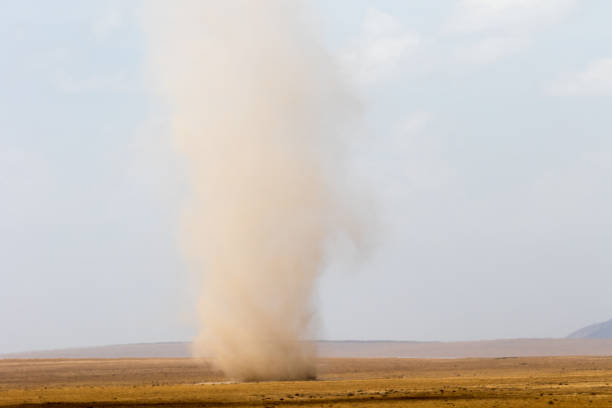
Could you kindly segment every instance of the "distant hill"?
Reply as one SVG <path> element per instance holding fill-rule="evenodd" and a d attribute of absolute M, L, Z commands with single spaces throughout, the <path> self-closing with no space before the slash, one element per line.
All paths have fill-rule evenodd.
<path fill-rule="evenodd" d="M 14 353 L 0 354 L 0 359 L 15 358 L 40 358 L 44 359 L 55 358 L 92 358 L 96 359 L 101 358 L 174 358 L 190 357 L 192 355 L 190 342 L 162 342 L 160 343 L 141 343 L 99 346 L 48 350 L 40 350 Z"/>
<path fill-rule="evenodd" d="M 385 357 L 408 358 L 448 358 L 489 357 L 493 358 L 510 357 L 589 355 L 612 355 L 612 339 L 598 339 L 573 338 L 569 339 L 510 339 L 454 342 L 371 341 L 317 341 L 318 357 L 354 357 L 381 358 Z M 174 358 L 184 358 L 191 357 L 191 342 L 171 342 L 169 343 L 148 343 L 65 349 L 61 350 L 35 351 L 0 355 L 0 359 L 31 358 L 157 358 L 163 357 Z"/>
<path fill-rule="evenodd" d="M 577 339 L 577 338 L 588 339 L 612 339 L 612 319 L 608 320 L 608 321 L 587 326 L 572 333 L 567 337 Z"/>

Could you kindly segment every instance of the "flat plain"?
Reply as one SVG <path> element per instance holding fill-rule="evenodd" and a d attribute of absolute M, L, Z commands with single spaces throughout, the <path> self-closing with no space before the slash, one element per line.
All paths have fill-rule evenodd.
<path fill-rule="evenodd" d="M 397 406 L 420 407 L 612 407 L 612 357 L 588 357 L 470 358 L 466 359 L 348 358 L 327 358 L 318 360 L 318 380 L 247 383 L 232 383 L 205 360 L 160 358 L 155 359 L 0 359 L 0 406 L 93 407 L 291 407 L 303 406 L 322 407 L 370 407 Z"/>

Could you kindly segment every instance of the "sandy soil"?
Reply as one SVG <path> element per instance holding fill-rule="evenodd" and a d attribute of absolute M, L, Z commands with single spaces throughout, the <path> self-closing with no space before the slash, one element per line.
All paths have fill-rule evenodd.
<path fill-rule="evenodd" d="M 0 405 L 5 406 L 144 407 L 230 406 L 235 407 L 353 406 L 476 407 L 548 407 L 555 405 L 566 407 L 612 407 L 612 357 L 531 357 L 527 358 L 465 359 L 319 359 L 319 381 L 232 383 L 205 360 L 175 359 L 0 360 Z"/>

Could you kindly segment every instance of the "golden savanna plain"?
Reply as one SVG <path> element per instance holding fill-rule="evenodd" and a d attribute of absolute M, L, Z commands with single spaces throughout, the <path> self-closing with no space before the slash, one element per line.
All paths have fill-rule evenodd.
<path fill-rule="evenodd" d="M 296 407 L 301 406 L 324 407 L 541 407 L 612 407 L 612 357 L 529 357 L 523 358 L 425 359 L 389 358 L 331 358 L 318 360 L 318 379 L 314 381 L 293 381 L 232 383 L 205 360 L 183 359 L 0 359 L 0 406 L 93 407 Z"/>

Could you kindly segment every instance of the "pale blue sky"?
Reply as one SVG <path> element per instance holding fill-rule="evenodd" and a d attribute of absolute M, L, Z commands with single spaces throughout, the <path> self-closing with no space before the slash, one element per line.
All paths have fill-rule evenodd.
<path fill-rule="evenodd" d="M 489 338 L 562 336 L 586 324 L 612 318 L 612 113 L 612 3 L 604 0 L 584 2 L 561 0 L 371 1 L 313 1 L 318 32 L 364 107 L 364 136 L 356 139 L 351 153 L 353 176 L 373 198 L 379 217 L 376 246 L 363 265 L 332 265 L 321 278 L 318 300 L 323 339 L 463 340 Z M 177 226 L 185 185 L 181 159 L 172 152 L 165 109 L 152 95 L 145 63 L 145 39 L 139 25 L 140 3 L 117 1 L 4 1 L 0 5 L 0 352 L 100 344 L 190 339 L 195 334 L 189 279 L 177 248 Z"/>

